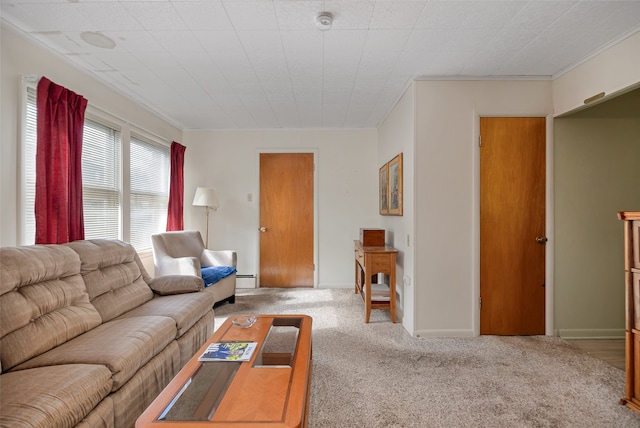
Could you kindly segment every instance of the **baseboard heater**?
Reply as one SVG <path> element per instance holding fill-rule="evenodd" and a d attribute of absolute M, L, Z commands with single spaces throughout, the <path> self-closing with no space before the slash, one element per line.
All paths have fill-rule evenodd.
<path fill-rule="evenodd" d="M 256 275 L 254 274 L 237 274 L 236 277 L 236 288 L 256 288 Z"/>

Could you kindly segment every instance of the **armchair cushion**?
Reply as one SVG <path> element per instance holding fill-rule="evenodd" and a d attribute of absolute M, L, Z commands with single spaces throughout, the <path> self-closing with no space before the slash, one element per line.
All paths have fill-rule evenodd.
<path fill-rule="evenodd" d="M 210 266 L 208 267 L 202 267 L 201 272 L 205 287 L 212 285 L 224 278 L 235 273 L 236 269 L 231 266 Z"/>
<path fill-rule="evenodd" d="M 158 295 L 168 295 L 188 293 L 199 291 L 203 289 L 203 281 L 201 277 L 190 275 L 167 275 L 153 278 L 148 286 Z"/>

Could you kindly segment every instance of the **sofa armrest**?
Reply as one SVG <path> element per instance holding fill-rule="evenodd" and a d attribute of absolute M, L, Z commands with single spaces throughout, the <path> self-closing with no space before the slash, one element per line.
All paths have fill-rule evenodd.
<path fill-rule="evenodd" d="M 153 278 L 149 284 L 149 286 L 157 295 L 168 295 L 188 293 L 200 291 L 204 289 L 204 283 L 201 277 L 190 275 L 167 275 Z"/>
<path fill-rule="evenodd" d="M 201 261 L 203 266 L 230 266 L 237 267 L 237 253 L 233 250 L 212 250 L 204 249 L 201 257 Z"/>
<path fill-rule="evenodd" d="M 176 275 L 185 275 L 200 276 L 201 266 L 200 260 L 196 257 L 184 257 L 174 258 L 167 256 L 159 260 L 156 266 L 155 276 Z"/>

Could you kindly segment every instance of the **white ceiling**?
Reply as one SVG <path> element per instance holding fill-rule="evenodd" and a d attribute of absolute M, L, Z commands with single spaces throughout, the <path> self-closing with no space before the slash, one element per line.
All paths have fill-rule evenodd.
<path fill-rule="evenodd" d="M 373 128 L 380 124 L 412 78 L 520 76 L 550 78 L 568 70 L 613 43 L 640 30 L 640 0 L 626 1 L 601 0 L 597 1 L 569 0 L 496 1 L 291 0 L 124 1 L 110 0 L 1 0 L 1 18 L 119 91 L 130 96 L 183 129 L 360 128 Z M 98 32 L 116 41 L 114 49 L 96 48 L 81 40 L 80 34 L 87 31 Z M 318 30 L 314 19 L 323 10 L 335 15 L 331 30 Z"/>

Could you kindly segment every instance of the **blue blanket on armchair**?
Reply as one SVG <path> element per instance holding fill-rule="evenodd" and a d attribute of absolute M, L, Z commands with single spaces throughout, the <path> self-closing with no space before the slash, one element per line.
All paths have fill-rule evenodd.
<path fill-rule="evenodd" d="M 220 280 L 236 272 L 236 268 L 229 266 L 214 266 L 210 267 L 201 267 L 201 274 L 204 282 L 204 286 L 207 287 L 214 284 Z"/>

